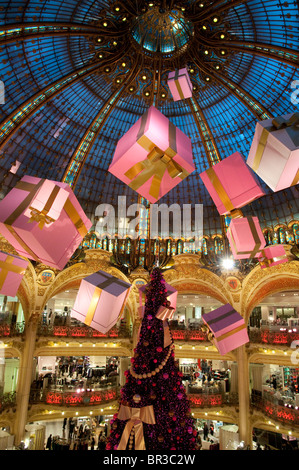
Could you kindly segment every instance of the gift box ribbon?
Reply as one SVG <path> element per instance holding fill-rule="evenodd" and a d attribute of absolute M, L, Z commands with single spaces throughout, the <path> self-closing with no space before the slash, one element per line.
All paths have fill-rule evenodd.
<path fill-rule="evenodd" d="M 175 309 L 171 307 L 160 306 L 156 315 L 156 318 L 162 321 L 164 332 L 164 349 L 172 343 L 172 338 L 168 322 L 168 320 L 172 320 Z"/>
<path fill-rule="evenodd" d="M 220 180 L 217 175 L 214 169 L 214 168 L 211 167 L 205 172 L 218 195 L 227 212 L 231 213 L 232 218 L 240 218 L 241 216 L 241 212 L 237 212 Z"/>
<path fill-rule="evenodd" d="M 268 258 L 264 250 L 261 251 L 261 256 L 259 259 L 260 266 L 266 268 L 266 267 L 270 267 L 273 263 L 284 260 L 286 263 L 288 260 L 287 254 L 278 257 Z"/>
<path fill-rule="evenodd" d="M 0 289 L 3 287 L 4 283 L 9 272 L 12 272 L 20 275 L 24 275 L 26 268 L 18 266 L 13 264 L 13 261 L 16 259 L 12 256 L 7 254 L 7 257 L 4 261 L 0 261 L 0 270 L 1 268 L 0 277 Z"/>
<path fill-rule="evenodd" d="M 180 75 L 180 70 L 176 68 L 174 77 L 169 80 L 174 80 L 177 90 L 181 99 L 184 100 L 185 98 L 184 94 L 181 87 L 179 80 L 179 78 L 184 77 L 185 77 L 185 75 L 184 73 Z"/>
<path fill-rule="evenodd" d="M 228 227 L 228 231 L 231 237 L 231 242 L 235 250 L 238 255 L 242 255 L 244 254 L 249 255 L 248 258 L 249 259 L 255 258 L 260 249 L 262 242 L 259 237 L 257 230 L 252 217 L 250 215 L 247 219 L 251 232 L 252 235 L 254 239 L 255 245 L 252 251 L 251 252 L 245 251 L 242 252 L 238 251 L 237 247 L 233 238 L 232 232 L 230 226 Z"/>
<path fill-rule="evenodd" d="M 18 217 L 21 216 L 30 205 L 35 195 L 40 188 L 43 184 L 45 180 L 41 179 L 37 184 L 30 183 L 22 181 L 18 182 L 15 188 L 28 192 L 28 194 L 21 203 L 4 222 L 7 228 L 18 242 L 22 246 L 24 250 L 30 254 L 35 261 L 39 261 L 38 257 L 24 241 L 20 237 L 12 226 Z M 70 200 L 68 199 L 65 204 L 63 209 L 64 209 L 71 220 L 82 237 L 86 235 L 88 231 L 79 215 Z"/>
<path fill-rule="evenodd" d="M 207 333 L 208 339 L 209 341 L 214 342 L 219 342 L 241 331 L 245 329 L 246 327 L 245 323 L 233 329 L 226 333 L 217 337 L 215 335 L 209 328 L 208 325 L 204 325 L 201 329 L 206 333 Z"/>
<path fill-rule="evenodd" d="M 299 126 L 298 128 L 299 120 L 299 112 L 295 113 L 287 120 L 282 117 L 278 117 L 272 120 L 272 126 L 268 128 L 264 128 L 261 134 L 255 156 L 253 161 L 252 168 L 255 171 L 257 171 L 259 167 L 270 133 L 284 128 L 296 147 L 299 147 Z M 293 181 L 290 186 L 296 185 L 299 181 L 299 170 L 298 170 Z"/>
<path fill-rule="evenodd" d="M 146 450 L 144 436 L 143 423 L 154 425 L 156 422 L 154 413 L 154 409 L 152 405 L 141 408 L 132 408 L 127 406 L 121 405 L 118 414 L 118 419 L 124 421 L 128 421 L 125 427 L 120 441 L 117 450 L 126 450 L 132 429 L 134 428 L 135 434 L 135 450 Z"/>
<path fill-rule="evenodd" d="M 172 159 L 177 155 L 176 142 L 176 127 L 169 121 L 169 147 L 164 151 L 157 147 L 149 138 L 144 135 L 146 125 L 148 118 L 148 111 L 142 116 L 140 128 L 137 137 L 138 144 L 148 152 L 147 158 L 144 160 L 133 165 L 125 174 L 125 176 L 132 180 L 128 187 L 136 191 L 152 177 L 153 177 L 150 188 L 149 194 L 156 199 L 158 199 L 161 185 L 164 174 L 167 170 L 172 179 L 179 177 L 182 179 L 186 178 L 190 174 Z"/>
<path fill-rule="evenodd" d="M 126 283 L 116 278 L 105 277 L 104 275 L 102 276 L 107 278 L 103 281 L 101 281 L 96 287 L 95 285 L 95 290 L 90 303 L 84 322 L 88 326 L 90 326 L 93 319 L 99 302 L 103 291 L 108 287 L 113 284 L 117 284 L 127 289 L 127 292 L 119 314 L 121 316 L 125 307 L 126 303 L 130 290 L 130 286 Z"/>

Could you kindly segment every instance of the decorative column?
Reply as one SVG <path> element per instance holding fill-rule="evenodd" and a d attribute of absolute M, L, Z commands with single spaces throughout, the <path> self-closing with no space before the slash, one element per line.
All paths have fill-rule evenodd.
<path fill-rule="evenodd" d="M 250 401 L 249 378 L 249 364 L 248 357 L 246 352 L 245 345 L 243 345 L 236 350 L 237 355 L 238 369 L 238 387 L 239 409 L 239 435 L 240 441 L 245 441 L 245 446 L 252 444 L 252 437 L 249 410 L 250 412 Z"/>
<path fill-rule="evenodd" d="M 34 352 L 36 340 L 39 315 L 32 316 L 29 320 L 25 328 L 25 336 L 24 349 L 21 356 L 17 389 L 17 407 L 13 433 L 15 436 L 15 445 L 19 445 L 25 434 L 25 427 L 27 423 L 28 408 L 29 402 L 30 390 L 32 378 Z"/>

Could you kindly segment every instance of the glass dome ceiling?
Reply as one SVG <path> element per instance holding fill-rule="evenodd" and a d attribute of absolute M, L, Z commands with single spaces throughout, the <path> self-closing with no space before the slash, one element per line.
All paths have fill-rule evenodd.
<path fill-rule="evenodd" d="M 210 236 L 222 230 L 220 217 L 199 176 L 201 172 L 238 150 L 247 158 L 257 121 L 297 111 L 299 106 L 292 98 L 292 84 L 298 77 L 298 6 L 293 2 L 267 0 L 163 1 L 155 2 L 128 0 L 124 1 L 92 0 L 0 0 L 0 21 L 1 79 L 5 87 L 5 103 L 0 105 L 0 165 L 2 198 L 24 174 L 68 182 L 74 190 L 88 216 L 93 219 L 97 205 L 104 202 L 116 205 L 119 194 L 127 197 L 128 205 L 137 201 L 138 195 L 107 171 L 119 139 L 137 120 L 151 104 L 155 104 L 178 127 L 191 138 L 196 171 L 161 199 L 158 203 L 204 204 L 204 233 Z M 245 207 L 244 214 L 258 215 L 262 228 L 288 223 L 298 217 L 298 185 L 276 193 L 260 181 L 267 195 Z M 176 68 L 188 66 L 194 90 L 192 99 L 173 103 L 167 85 L 168 73 Z M 9 172 L 16 160 L 21 164 L 16 174 Z"/>

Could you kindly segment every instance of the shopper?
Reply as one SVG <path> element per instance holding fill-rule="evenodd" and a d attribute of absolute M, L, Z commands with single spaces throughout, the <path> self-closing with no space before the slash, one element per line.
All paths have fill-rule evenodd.
<path fill-rule="evenodd" d="M 204 436 L 204 440 L 207 440 L 209 430 L 207 424 L 208 423 L 204 423 L 203 434 Z"/>
<path fill-rule="evenodd" d="M 46 449 L 51 450 L 52 450 L 52 434 L 50 434 L 47 440 L 46 447 Z"/>

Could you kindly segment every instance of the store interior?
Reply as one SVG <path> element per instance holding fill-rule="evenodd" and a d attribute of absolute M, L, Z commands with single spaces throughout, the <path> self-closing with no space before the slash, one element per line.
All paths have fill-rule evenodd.
<path fill-rule="evenodd" d="M 35 358 L 30 394 L 33 403 L 43 401 L 49 393 L 66 393 L 84 396 L 88 394 L 112 390 L 120 390 L 125 380 L 124 372 L 130 365 L 130 357 L 106 356 L 40 356 Z M 33 428 L 28 430 L 28 435 L 22 444 L 26 449 L 39 445 L 46 449 L 49 436 L 52 440 L 51 449 L 86 450 L 103 450 L 109 430 L 111 415 L 92 416 L 75 416 L 55 421 L 40 421 L 29 424 Z M 188 397 L 202 397 L 221 396 L 224 401 L 232 400 L 238 389 L 238 378 L 237 363 L 225 360 L 210 360 L 203 357 L 177 358 L 177 365 L 182 374 L 182 378 Z M 250 364 L 250 390 L 252 403 L 257 406 L 265 402 L 292 410 L 299 410 L 299 364 L 292 367 L 276 364 L 274 355 L 271 364 Z M 266 329 L 276 331 L 297 332 L 299 318 L 298 291 L 286 291 L 273 294 L 265 298 L 262 303 L 253 309 L 248 326 L 250 331 Z M 195 420 L 198 444 L 202 450 L 233 449 L 242 449 L 243 444 L 238 437 L 238 426 L 209 418 L 208 413 L 206 419 L 200 418 Z M 175 313 L 170 324 L 171 330 L 181 329 L 198 330 L 202 324 L 202 314 L 219 307 L 221 303 L 209 296 L 197 294 L 179 294 Z M 72 289 L 53 297 L 45 307 L 40 323 L 42 328 L 50 328 L 63 326 L 72 327 L 80 326 L 80 322 L 72 318 L 71 311 L 76 295 L 76 289 Z M 288 448 L 297 449 L 298 440 L 290 435 L 273 433 L 260 429 L 256 429 L 253 441 L 254 449 L 258 450 L 281 449 Z M 3 354 L 0 361 L 0 393 L 2 397 L 15 394 L 20 364 L 18 358 L 4 358 Z M 21 325 L 23 321 L 22 310 L 18 298 L 0 297 L 1 312 L 0 325 Z M 9 445 L 9 435 L 6 428 L 1 428 L 0 445 Z M 117 325 L 130 326 L 130 319 L 125 311 Z"/>

